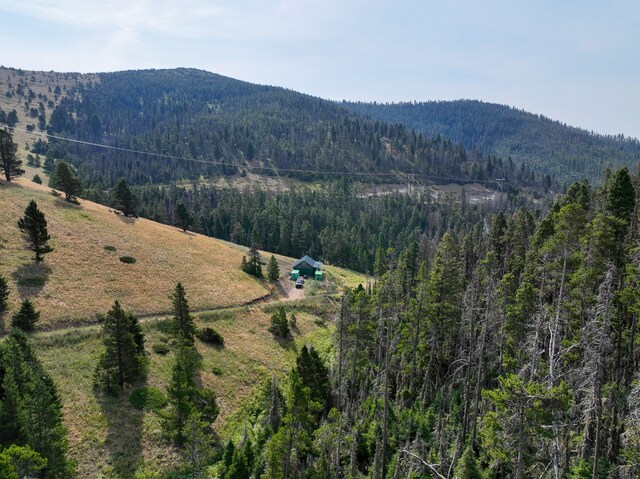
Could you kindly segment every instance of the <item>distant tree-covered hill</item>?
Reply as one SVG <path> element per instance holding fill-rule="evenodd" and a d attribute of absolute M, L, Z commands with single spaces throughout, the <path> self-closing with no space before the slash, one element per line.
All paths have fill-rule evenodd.
<path fill-rule="evenodd" d="M 131 71 L 99 74 L 97 80 L 81 83 L 69 91 L 52 113 L 48 126 L 49 133 L 120 148 L 112 150 L 52 140 L 56 157 L 68 157 L 77 168 L 85 184 L 97 187 L 112 187 L 121 176 L 134 184 L 163 183 L 184 179 L 242 174 L 249 169 L 265 175 L 281 174 L 303 179 L 318 179 L 318 172 L 345 172 L 370 175 L 392 174 L 484 180 L 505 177 L 515 184 L 534 184 L 536 179 L 526 167 L 496 158 L 468 153 L 464 147 L 441 136 L 423 135 L 405 127 L 367 118 L 332 102 L 280 88 L 256 85 L 193 69 Z M 188 161 L 135 154 L 125 149 L 143 151 L 196 160 Z"/>
<path fill-rule="evenodd" d="M 568 126 L 561 122 L 506 106 L 470 100 L 387 104 L 342 102 L 342 106 L 380 121 L 403 124 L 430 137 L 439 134 L 463 145 L 468 149 L 476 148 L 482 154 L 492 154 L 524 163 L 537 173 L 548 174 L 562 181 L 568 182 L 586 177 L 591 181 L 600 181 L 606 168 L 633 167 L 640 161 L 640 141 L 622 136 L 606 136 Z"/>

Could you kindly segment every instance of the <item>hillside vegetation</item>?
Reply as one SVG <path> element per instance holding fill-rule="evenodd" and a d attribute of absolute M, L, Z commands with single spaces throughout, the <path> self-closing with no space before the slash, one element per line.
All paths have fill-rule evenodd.
<path fill-rule="evenodd" d="M 140 411 L 131 405 L 129 397 L 135 387 L 130 388 L 121 396 L 108 396 L 93 388 L 93 373 L 102 348 L 101 333 L 96 326 L 79 330 L 57 331 L 38 334 L 32 339 L 38 356 L 58 387 L 63 404 L 64 424 L 69 430 L 69 458 L 77 463 L 76 477 L 132 478 L 137 473 L 139 477 L 161 477 L 175 467 L 181 456 L 179 450 L 166 440 L 161 429 L 161 415 L 151 410 Z M 298 329 L 292 341 L 282 345 L 268 332 L 269 314 L 263 310 L 265 306 L 255 306 L 196 316 L 197 326 L 213 326 L 225 339 L 224 348 L 217 348 L 198 342 L 197 349 L 204 361 L 199 376 L 202 385 L 213 389 L 216 393 L 220 414 L 213 426 L 223 439 L 235 436 L 237 426 L 242 424 L 242 419 L 233 419 L 240 408 L 255 396 L 264 383 L 276 375 L 281 377 L 295 362 L 296 352 L 305 344 L 313 344 L 327 356 L 330 346 L 331 324 L 313 313 L 298 312 Z M 166 345 L 168 336 L 162 326 L 166 321 L 155 320 L 144 324 L 150 371 L 145 381 L 134 386 L 153 386 L 165 391 L 170 380 L 175 355 L 173 351 L 163 355 L 153 353 L 153 346 L 160 344 Z M 196 295 L 188 295 L 195 301 Z"/>
<path fill-rule="evenodd" d="M 640 144 L 637 139 L 625 138 L 621 135 L 607 136 L 568 126 L 564 123 L 507 106 L 470 100 L 388 104 L 368 103 L 340 103 L 344 107 L 377 120 L 392 123 L 400 123 L 429 137 L 437 135 L 462 143 L 468 150 L 476 149 L 484 155 L 491 154 L 523 163 L 538 174 L 549 174 L 554 178 L 568 183 L 585 177 L 593 182 L 600 182 L 607 168 L 613 169 L 625 166 L 634 167 L 640 160 Z"/>
<path fill-rule="evenodd" d="M 115 299 L 119 299 L 136 313 L 146 315 L 164 313 L 172 307 L 167 297 L 177 282 L 181 281 L 190 292 L 192 307 L 197 310 L 242 305 L 268 295 L 271 290 L 264 284 L 240 271 L 239 266 L 244 252 L 219 241 L 140 218 L 134 219 L 115 214 L 106 207 L 84 200 L 75 205 L 51 194 L 49 189 L 25 180 L 19 180 L 14 184 L 0 183 L 0 273 L 10 281 L 10 305 L 15 308 L 21 299 L 30 298 L 42 313 L 40 327 L 47 327 L 93 321 L 96 313 L 107 311 Z M 35 264 L 32 253 L 25 248 L 17 223 L 31 199 L 35 199 L 39 207 L 45 214 L 54 251 L 46 255 L 44 262 Z M 135 257 L 135 264 L 126 264 L 119 259 L 125 256 Z"/>
<path fill-rule="evenodd" d="M 172 307 L 169 295 L 178 280 L 184 284 L 192 310 L 213 310 L 194 314 L 197 328 L 212 327 L 224 337 L 224 345 L 213 346 L 197 340 L 195 346 L 203 362 L 198 372 L 198 384 L 215 392 L 220 413 L 213 426 L 220 440 L 236 435 L 242 408 L 257 399 L 261 387 L 275 376 L 283 379 L 303 345 L 313 345 L 328 359 L 331 348 L 332 320 L 338 305 L 333 296 L 344 286 L 354 287 L 365 279 L 358 274 L 330 266 L 326 268 L 327 282 L 306 286 L 307 298 L 277 303 L 287 291 L 243 273 L 239 267 L 245 248 L 146 220 L 126 218 L 101 205 L 81 199 L 78 205 L 65 201 L 49 189 L 23 179 L 8 183 L 0 181 L 0 273 L 10 281 L 9 313 L 3 315 L 5 333 L 21 299 L 31 298 L 42 316 L 30 338 L 40 363 L 55 384 L 62 406 L 62 423 L 68 431 L 68 460 L 75 465 L 75 477 L 160 477 L 174 468 L 183 455 L 161 430 L 163 410 L 137 409 L 129 396 L 141 386 L 155 387 L 165 394 L 170 381 L 177 347 L 167 319 Z M 128 310 L 151 317 L 141 320 L 149 371 L 145 378 L 127 387 L 122 394 L 112 396 L 94 388 L 94 371 L 104 348 L 102 329 L 96 322 L 96 314 L 105 314 L 116 299 Z M 46 217 L 54 251 L 45 255 L 43 263 L 37 265 L 21 239 L 16 223 L 30 199 L 35 199 Z M 291 339 L 277 339 L 269 331 L 271 314 L 282 306 L 298 315 Z M 283 276 L 294 260 L 278 256 Z M 7 371 L 0 366 L 0 383 L 6 388 Z M 136 258 L 135 263 L 123 263 L 119 258 L 126 255 Z M 5 398 L 6 389 L 0 389 L 0 405 Z"/>
<path fill-rule="evenodd" d="M 201 178 L 211 181 L 218 175 L 243 176 L 249 172 L 292 177 L 305 181 L 332 178 L 337 175 L 320 172 L 336 172 L 362 175 L 367 181 L 394 181 L 413 175 L 439 182 L 457 178 L 461 181 L 493 179 L 495 172 L 517 184 L 535 184 L 531 172 L 516 165 L 494 161 L 490 164 L 444 138 L 430 138 L 403 127 L 372 120 L 353 113 L 331 102 L 281 88 L 256 85 L 203 71 L 190 69 L 146 70 L 96 74 L 91 76 L 75 75 L 73 85 L 66 88 L 42 123 L 34 125 L 35 133 L 43 131 L 73 139 L 109 145 L 120 149 L 107 149 L 50 139 L 48 145 L 37 144 L 36 150 L 58 158 L 65 158 L 76 166 L 86 186 L 97 188 L 109 188 L 123 176 L 132 184 L 164 183 Z M 10 87 L 5 81 L 6 92 L 17 107 L 19 120 L 31 111 L 31 102 L 37 107 L 37 97 L 29 100 L 27 79 L 36 73 L 4 69 L 0 73 L 14 79 Z M 164 155 L 160 157 L 121 150 L 135 150 Z"/>

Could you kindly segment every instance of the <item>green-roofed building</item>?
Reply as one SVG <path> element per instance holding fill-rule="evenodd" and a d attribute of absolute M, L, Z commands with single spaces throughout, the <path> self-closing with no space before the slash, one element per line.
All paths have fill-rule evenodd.
<path fill-rule="evenodd" d="M 312 278 L 320 280 L 324 279 L 321 270 L 322 265 L 321 263 L 306 255 L 300 259 L 293 265 L 293 269 L 291 273 L 291 279 L 297 279 L 298 276 L 303 276 L 308 278 Z M 320 272 L 320 275 L 317 275 L 317 272 Z"/>

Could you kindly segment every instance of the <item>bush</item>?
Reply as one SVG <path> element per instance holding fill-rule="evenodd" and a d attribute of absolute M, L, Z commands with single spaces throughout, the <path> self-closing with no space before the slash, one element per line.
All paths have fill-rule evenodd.
<path fill-rule="evenodd" d="M 157 329 L 161 332 L 168 335 L 174 335 L 176 331 L 175 322 L 171 319 L 167 318 L 167 319 L 158 322 L 157 325 Z"/>
<path fill-rule="evenodd" d="M 169 353 L 170 351 L 170 347 L 165 343 L 156 343 L 152 346 L 152 350 L 157 354 L 161 355 L 165 355 Z"/>
<path fill-rule="evenodd" d="M 143 386 L 133 391 L 129 398 L 130 402 L 135 408 L 140 410 L 144 409 L 148 409 L 153 411 L 157 411 L 163 408 L 167 405 L 167 398 L 161 390 L 152 386 Z"/>
<path fill-rule="evenodd" d="M 119 258 L 121 262 L 128 264 L 134 264 L 136 261 L 137 260 L 133 257 L 129 256 L 122 256 Z"/>
<path fill-rule="evenodd" d="M 224 346 L 224 340 L 222 336 L 218 332 L 211 328 L 207 327 L 197 331 L 196 335 L 201 341 L 206 343 L 220 346 Z"/>
<path fill-rule="evenodd" d="M 283 339 L 288 338 L 292 335 L 291 334 L 286 315 L 285 309 L 281 307 L 278 311 L 272 314 L 271 319 L 271 324 L 269 330 L 275 337 Z"/>
<path fill-rule="evenodd" d="M 114 246 L 110 245 L 106 245 L 105 247 L 104 245 L 104 250 L 108 252 L 116 252 L 117 250 L 118 249 Z"/>

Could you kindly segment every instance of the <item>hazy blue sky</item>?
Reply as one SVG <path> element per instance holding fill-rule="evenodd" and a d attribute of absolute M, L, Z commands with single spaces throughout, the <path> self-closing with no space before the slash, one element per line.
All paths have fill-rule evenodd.
<path fill-rule="evenodd" d="M 602 133 L 619 133 L 640 138 L 640 1 L 588 0 L 485 1 L 279 0 L 216 1 L 194 0 L 0 0 L 0 64 L 28 69 L 89 72 L 185 66 L 199 68 L 256 83 L 277 85 L 331 99 L 393 101 L 471 98 L 507 104 Z"/>

